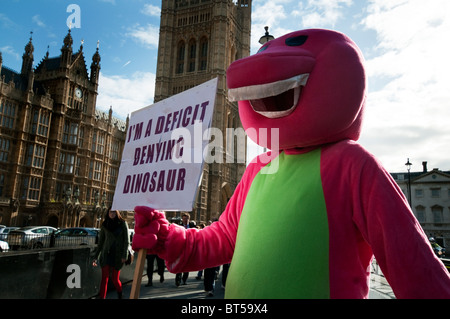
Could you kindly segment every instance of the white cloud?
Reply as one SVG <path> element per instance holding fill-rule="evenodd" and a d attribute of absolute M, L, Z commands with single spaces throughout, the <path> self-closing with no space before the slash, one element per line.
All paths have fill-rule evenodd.
<path fill-rule="evenodd" d="M 368 105 L 366 117 L 367 121 L 363 131 L 362 142 L 367 143 L 381 159 L 384 165 L 395 170 L 404 170 L 404 162 L 408 156 L 418 164 L 425 160 L 437 162 L 432 166 L 450 170 L 450 131 L 448 123 L 450 116 L 450 96 L 448 75 L 450 71 L 449 49 L 446 39 L 450 33 L 450 21 L 444 18 L 450 9 L 448 0 L 435 0 L 426 2 L 418 0 L 401 1 L 403 0 L 390 1 L 372 0 L 367 8 L 368 16 L 361 22 L 365 28 L 377 31 L 377 44 L 366 65 L 370 83 L 376 84 L 369 87 Z"/>
<path fill-rule="evenodd" d="M 97 100 L 97 108 L 106 112 L 112 105 L 113 115 L 119 118 L 124 119 L 134 111 L 143 107 L 153 104 L 155 80 L 155 74 L 148 72 L 136 72 L 130 77 L 115 75 L 108 76 L 101 73 L 99 80 L 99 94 Z"/>
<path fill-rule="evenodd" d="M 342 11 L 344 6 L 352 6 L 352 0 L 308 0 L 306 5 L 303 6 L 300 2 L 300 6 L 304 8 L 299 12 L 306 12 L 302 16 L 302 21 L 305 28 L 315 27 L 323 25 L 326 25 L 334 27 L 338 20 L 344 16 Z"/>
<path fill-rule="evenodd" d="M 141 12 L 145 14 L 145 15 L 159 17 L 161 12 L 161 11 L 160 7 L 149 4 L 146 4 Z"/>
<path fill-rule="evenodd" d="M 46 25 L 41 19 L 39 15 L 35 15 L 32 17 L 32 21 L 37 25 L 40 27 L 45 28 L 46 26 Z"/>
<path fill-rule="evenodd" d="M 258 1 L 253 3 L 252 20 L 251 45 L 251 49 L 252 53 L 256 52 L 262 45 L 258 42 L 261 36 L 263 36 L 265 32 L 264 27 L 269 25 L 269 33 L 272 35 L 277 36 L 285 34 L 292 31 L 282 28 L 283 22 L 287 17 L 285 10 L 285 6 L 282 1 L 277 2 L 266 0 L 263 2 Z"/>
<path fill-rule="evenodd" d="M 20 61 L 20 57 L 19 53 L 16 52 L 13 47 L 12 47 L 8 45 L 0 48 L 0 52 L 2 52 L 8 54 L 12 56 L 18 61 Z"/>
<path fill-rule="evenodd" d="M 147 47 L 157 48 L 159 40 L 159 27 L 149 24 L 145 26 L 141 26 L 140 24 L 136 24 L 136 25 L 128 29 L 126 35 L 136 40 L 140 43 Z"/>
<path fill-rule="evenodd" d="M 17 27 L 17 24 L 4 14 L 2 13 L 0 13 L 0 26 L 10 29 Z"/>

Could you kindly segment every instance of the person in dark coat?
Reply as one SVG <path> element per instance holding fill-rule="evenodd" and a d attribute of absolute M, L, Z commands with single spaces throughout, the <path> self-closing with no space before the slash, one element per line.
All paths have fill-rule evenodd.
<path fill-rule="evenodd" d="M 102 277 L 99 296 L 100 299 L 105 299 L 107 291 L 108 280 L 111 272 L 113 282 L 120 300 L 122 297 L 122 284 L 119 278 L 121 269 L 127 258 L 129 242 L 128 230 L 128 226 L 124 219 L 120 215 L 119 211 L 109 210 L 105 217 L 105 219 L 101 226 L 98 245 L 95 251 L 93 265 L 95 266 L 100 265 L 102 272 Z"/>

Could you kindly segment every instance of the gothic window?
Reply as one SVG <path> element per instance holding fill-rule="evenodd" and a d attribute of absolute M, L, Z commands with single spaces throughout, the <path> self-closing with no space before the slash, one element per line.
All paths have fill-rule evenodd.
<path fill-rule="evenodd" d="M 49 126 L 50 122 L 50 115 L 46 112 L 38 112 L 40 111 L 35 109 L 33 112 L 32 116 L 31 131 L 32 134 L 37 134 L 44 137 L 48 137 Z"/>
<path fill-rule="evenodd" d="M 10 128 L 10 129 L 14 128 L 14 122 L 16 114 L 16 105 L 10 101 L 4 100 L 2 100 L 0 104 L 0 125 L 5 128 Z"/>
<path fill-rule="evenodd" d="M 184 68 L 185 50 L 185 45 L 184 41 L 180 41 L 177 48 L 177 53 L 176 72 L 178 74 L 180 74 L 184 72 Z"/>
<path fill-rule="evenodd" d="M 194 39 L 191 39 L 189 43 L 189 51 L 188 68 L 188 72 L 193 72 L 195 71 L 196 53 L 196 47 L 197 49 L 196 43 Z"/>
<path fill-rule="evenodd" d="M 37 177 L 26 177 L 23 179 L 22 188 L 22 192 L 21 199 L 39 200 L 41 183 L 41 179 Z"/>
<path fill-rule="evenodd" d="M 0 138 L 0 162 L 7 162 L 8 160 L 10 148 L 10 139 Z"/>
<path fill-rule="evenodd" d="M 33 165 L 32 165 L 33 167 L 42 168 L 44 167 L 45 149 L 45 147 L 41 145 L 35 145 L 34 150 Z"/>
<path fill-rule="evenodd" d="M 112 142 L 110 152 L 110 158 L 113 160 L 119 160 L 120 156 L 120 145 L 118 140 L 116 140 Z"/>
<path fill-rule="evenodd" d="M 63 136 L 63 143 L 74 144 L 76 145 L 77 143 L 78 131 L 78 124 L 76 123 L 72 123 L 69 121 L 65 121 Z"/>
<path fill-rule="evenodd" d="M 64 152 L 61 152 L 60 155 L 58 170 L 59 173 L 63 173 L 72 174 L 73 172 L 75 161 L 75 156 L 72 154 Z"/>
<path fill-rule="evenodd" d="M 104 133 L 99 132 L 97 135 L 97 145 L 96 152 L 100 154 L 102 154 L 104 153 L 105 143 L 105 137 Z"/>
<path fill-rule="evenodd" d="M 50 114 L 46 112 L 45 113 L 41 113 L 39 121 L 38 130 L 37 134 L 45 137 L 48 137 L 48 134 L 50 122 Z"/>
<path fill-rule="evenodd" d="M 91 161 L 90 163 L 89 174 L 89 178 L 92 179 L 99 181 L 101 180 L 102 173 L 101 175 L 102 169 L 102 162 L 98 161 Z"/>
<path fill-rule="evenodd" d="M 35 200 L 39 200 L 41 183 L 41 179 L 36 177 L 32 177 L 30 180 L 30 183 L 28 193 L 28 199 Z"/>
<path fill-rule="evenodd" d="M 104 133 L 98 131 L 94 131 L 93 135 L 92 146 L 91 151 L 94 152 L 101 154 L 105 153 L 104 152 L 105 146 L 105 137 Z"/>
<path fill-rule="evenodd" d="M 114 167 L 109 167 L 108 182 L 111 185 L 115 185 L 117 181 L 118 173 L 118 169 Z"/>
<path fill-rule="evenodd" d="M 75 174 L 76 176 L 80 176 L 81 174 L 81 158 L 79 157 L 76 158 L 75 169 Z"/>
<path fill-rule="evenodd" d="M 203 37 L 200 41 L 200 62 L 199 60 L 200 66 L 200 70 L 206 70 L 207 66 L 208 50 L 208 41 L 206 37 Z"/>
<path fill-rule="evenodd" d="M 101 179 L 102 166 L 102 162 L 98 161 L 95 162 L 94 173 L 94 180 L 96 180 L 100 181 Z"/>

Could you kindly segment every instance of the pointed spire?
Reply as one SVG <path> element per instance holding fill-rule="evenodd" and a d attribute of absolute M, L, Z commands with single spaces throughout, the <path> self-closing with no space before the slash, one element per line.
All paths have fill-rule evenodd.
<path fill-rule="evenodd" d="M 24 53 L 22 59 L 22 65 L 21 74 L 28 74 L 32 69 L 32 67 L 34 59 L 33 52 L 34 54 L 34 47 L 32 43 L 32 36 L 33 32 L 31 30 L 30 34 L 30 38 L 29 41 L 25 47 Z"/>
<path fill-rule="evenodd" d="M 71 34 L 71 30 L 69 27 L 68 33 L 64 39 L 64 43 L 62 48 L 61 49 L 61 66 L 63 67 L 67 67 L 71 64 L 72 60 L 72 48 L 73 40 Z"/>
<path fill-rule="evenodd" d="M 81 43 L 79 51 L 80 52 L 83 50 L 84 40 L 83 38 L 81 41 Z"/>
<path fill-rule="evenodd" d="M 64 39 L 64 44 L 63 48 L 69 49 L 72 50 L 73 39 L 72 38 L 71 34 L 71 30 L 69 27 L 68 33 Z"/>
<path fill-rule="evenodd" d="M 32 37 L 33 31 L 30 32 L 30 37 L 29 41 L 25 47 L 25 52 L 24 54 L 30 57 L 33 57 L 34 47 L 32 43 Z"/>

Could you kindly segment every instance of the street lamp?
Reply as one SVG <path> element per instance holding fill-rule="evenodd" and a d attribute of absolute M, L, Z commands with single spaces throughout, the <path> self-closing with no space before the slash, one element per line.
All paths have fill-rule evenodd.
<path fill-rule="evenodd" d="M 411 164 L 408 157 L 406 164 L 405 162 L 405 164 L 407 168 L 408 174 L 408 202 L 411 208 L 412 208 L 411 195 L 411 180 L 410 171 L 412 164 L 412 162 Z"/>
<path fill-rule="evenodd" d="M 273 37 L 275 36 L 270 35 L 268 31 L 269 26 L 265 26 L 265 35 L 260 38 L 259 43 L 262 45 L 276 38 Z"/>

